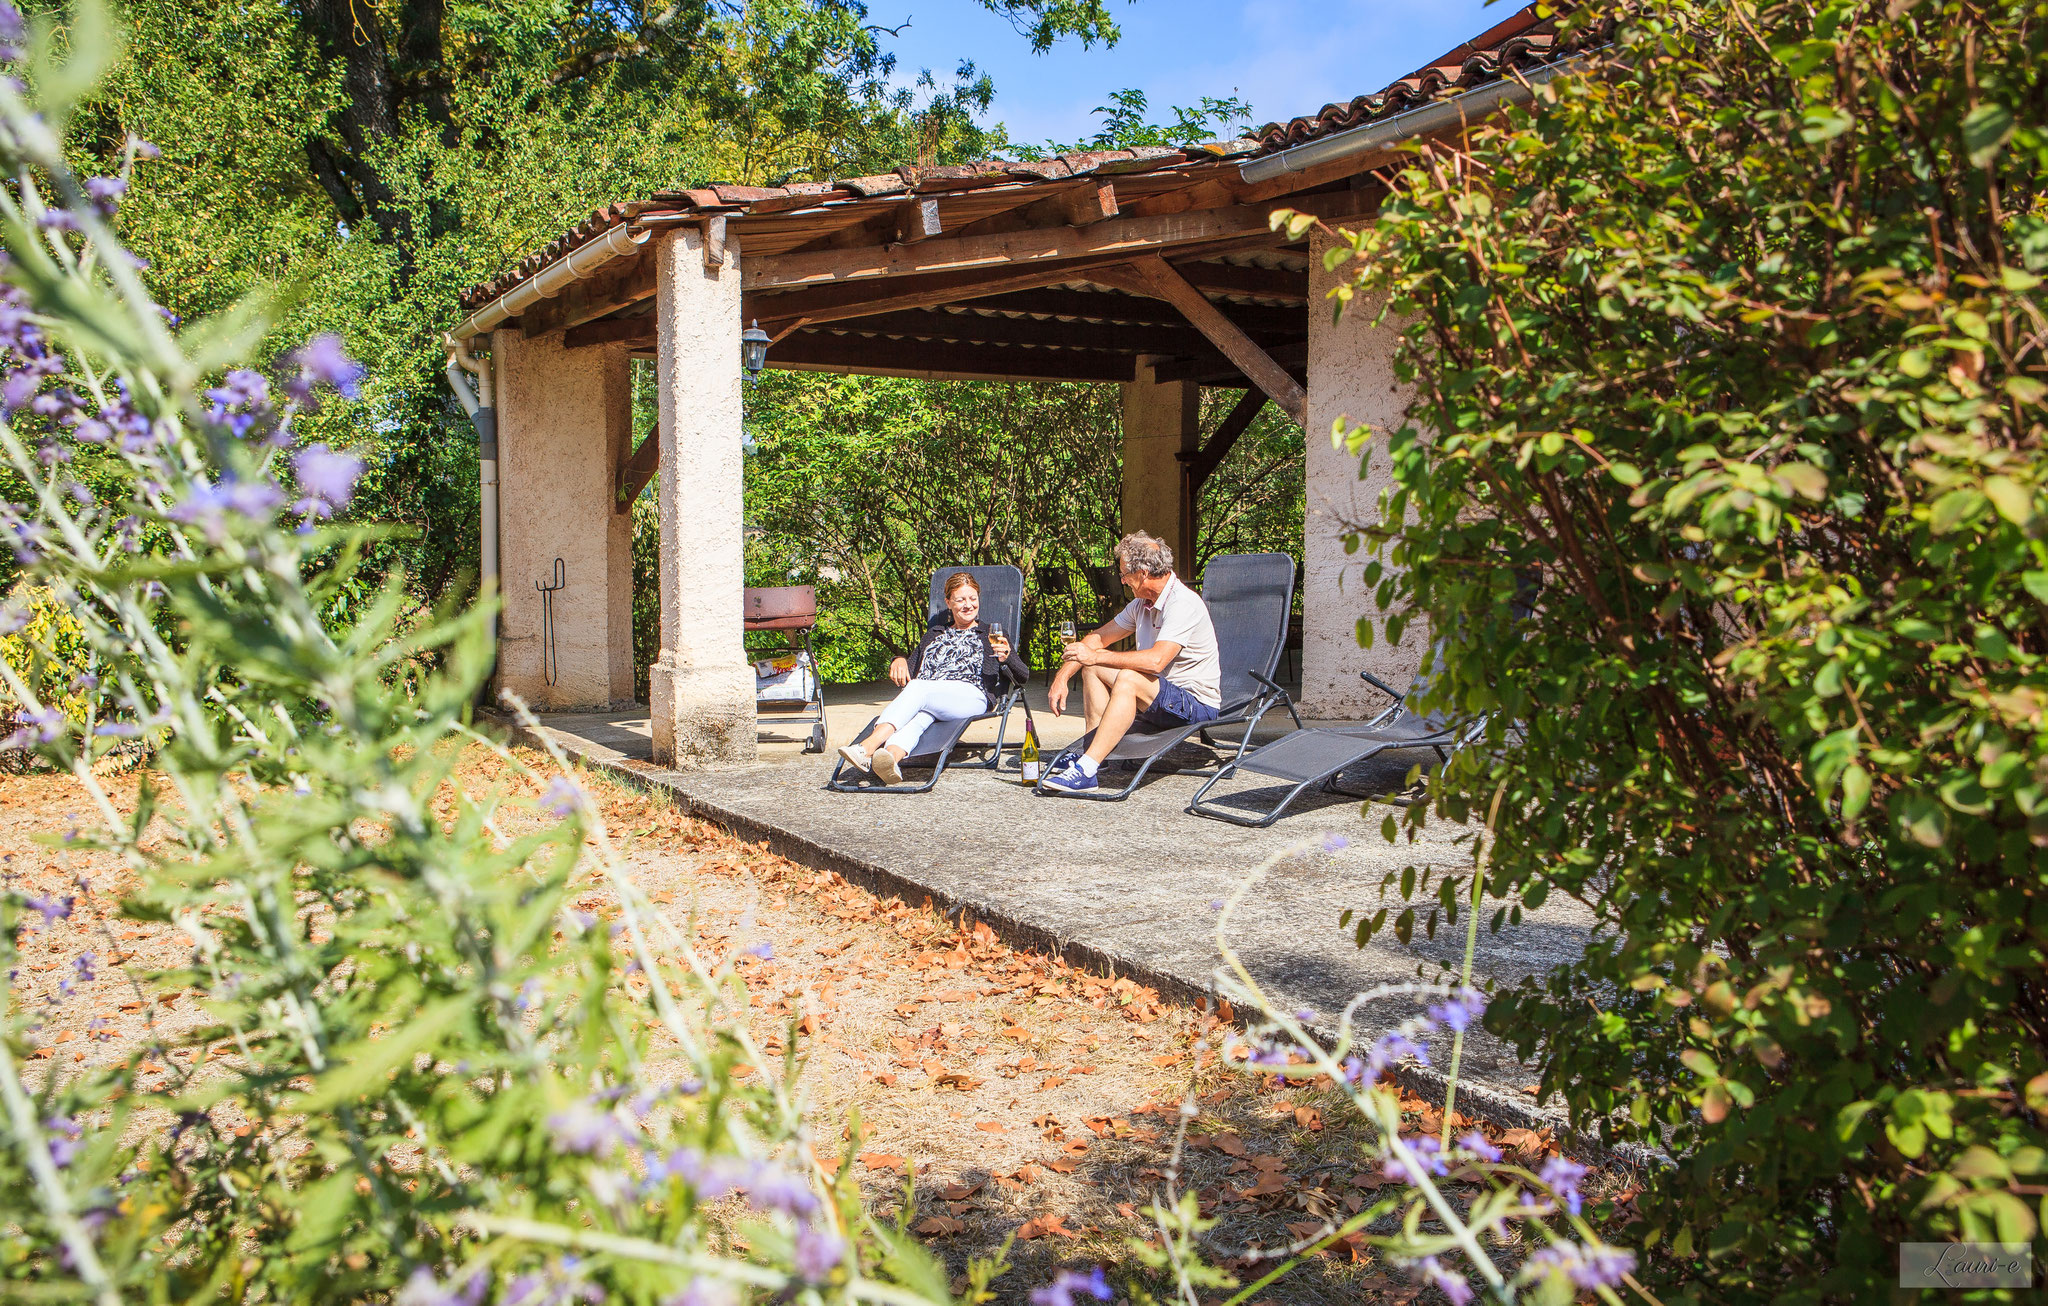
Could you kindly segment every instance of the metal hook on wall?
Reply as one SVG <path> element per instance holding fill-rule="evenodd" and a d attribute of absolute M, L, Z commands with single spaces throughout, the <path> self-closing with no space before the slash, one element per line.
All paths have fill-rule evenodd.
<path fill-rule="evenodd" d="M 559 667 L 555 641 L 555 625 L 553 611 L 553 595 L 566 587 L 564 559 L 558 557 L 554 560 L 552 585 L 533 582 L 542 599 L 543 639 L 543 670 L 545 683 L 552 688 L 557 682 Z"/>

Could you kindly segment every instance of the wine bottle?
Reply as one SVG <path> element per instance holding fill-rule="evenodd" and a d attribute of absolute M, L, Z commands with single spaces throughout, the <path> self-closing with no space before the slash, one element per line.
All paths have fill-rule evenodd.
<path fill-rule="evenodd" d="M 1040 755 L 1034 726 L 1028 722 L 1020 756 L 1022 783 L 1027 786 L 1035 786 L 1040 776 Z"/>

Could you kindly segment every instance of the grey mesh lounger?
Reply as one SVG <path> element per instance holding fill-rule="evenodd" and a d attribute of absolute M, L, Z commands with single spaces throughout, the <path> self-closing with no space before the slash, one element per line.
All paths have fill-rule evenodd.
<path fill-rule="evenodd" d="M 917 751 L 903 758 L 901 767 L 932 768 L 932 775 L 921 784 L 888 785 L 847 765 L 843 759 L 836 759 L 827 787 L 831 791 L 900 794 L 923 793 L 932 789 L 946 770 L 953 751 L 965 729 L 979 721 L 999 718 L 997 740 L 982 768 L 992 770 L 1000 764 L 1009 717 L 1021 697 L 1022 685 L 1009 683 L 1006 674 L 1002 691 L 993 709 L 980 715 L 952 722 L 935 721 L 919 740 Z M 945 610 L 944 581 L 954 573 L 964 571 L 974 577 L 981 593 L 981 620 L 999 622 L 1012 643 L 1019 640 L 1024 593 L 1023 576 L 1017 567 L 1006 565 L 962 566 L 947 566 L 934 573 L 930 587 L 928 620 Z M 852 742 L 857 743 L 866 738 L 880 716 L 871 719 Z"/>
<path fill-rule="evenodd" d="M 1216 720 L 1150 734 L 1134 728 L 1121 739 L 1105 761 L 1140 761 L 1137 772 L 1122 789 L 1105 788 L 1074 793 L 1048 789 L 1042 776 L 1036 793 L 1108 801 L 1124 800 L 1140 785 L 1155 762 L 1171 748 L 1197 733 L 1210 745 L 1209 731 L 1219 726 L 1242 725 L 1245 731 L 1235 750 L 1241 757 L 1261 716 L 1275 706 L 1284 706 L 1299 728 L 1301 723 L 1288 694 L 1273 678 L 1284 647 L 1295 579 L 1294 560 L 1284 552 L 1215 556 L 1204 569 L 1202 593 L 1218 638 L 1222 707 Z M 1046 777 L 1086 749 L 1094 734 L 1091 730 L 1059 752 L 1044 769 Z"/>
<path fill-rule="evenodd" d="M 1226 764 L 1197 791 L 1185 811 L 1259 829 L 1274 824 L 1300 794 L 1314 784 L 1348 797 L 1365 798 L 1374 796 L 1344 789 L 1335 782 L 1340 773 L 1385 751 L 1426 748 L 1435 752 L 1440 764 L 1484 734 L 1486 717 L 1464 723 L 1449 723 L 1437 714 L 1419 715 L 1408 708 L 1409 699 L 1420 696 L 1442 656 L 1439 646 L 1427 671 L 1417 674 L 1404 694 L 1365 671 L 1360 676 L 1396 701 L 1378 717 L 1356 726 L 1302 729 Z M 1211 788 L 1240 770 L 1294 782 L 1268 812 L 1206 800 Z M 1238 791 L 1233 797 L 1244 798 L 1279 786 Z"/>

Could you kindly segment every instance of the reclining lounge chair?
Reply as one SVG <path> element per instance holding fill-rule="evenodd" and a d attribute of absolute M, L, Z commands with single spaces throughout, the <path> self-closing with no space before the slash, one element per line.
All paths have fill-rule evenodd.
<path fill-rule="evenodd" d="M 992 709 L 975 717 L 954 721 L 934 721 L 918 742 L 917 750 L 899 763 L 903 769 L 931 767 L 932 775 L 921 784 L 886 785 L 873 776 L 862 774 L 838 758 L 826 787 L 837 792 L 909 794 L 931 791 L 945 771 L 959 739 L 969 726 L 988 719 L 1000 719 L 995 745 L 981 767 L 994 770 L 1001 762 L 1009 717 L 1022 696 L 1022 685 L 1010 684 L 1006 674 L 1002 693 Z M 1024 592 L 1022 572 L 1010 565 L 946 566 L 934 574 L 930 585 L 928 620 L 947 609 L 943 590 L 945 579 L 962 570 L 973 576 L 981 594 L 981 620 L 999 622 L 1011 642 L 1019 641 Z M 879 714 L 865 725 L 853 742 L 864 741 L 879 719 Z"/>
<path fill-rule="evenodd" d="M 1440 714 L 1418 715 L 1407 706 L 1432 679 L 1442 655 L 1440 646 L 1433 654 L 1429 668 L 1417 674 L 1403 693 L 1365 671 L 1360 676 L 1396 701 L 1378 717 L 1356 726 L 1302 729 L 1227 763 L 1198 790 L 1185 811 L 1259 829 L 1274 824 L 1300 794 L 1314 784 L 1351 799 L 1376 797 L 1339 787 L 1337 777 L 1345 770 L 1389 750 L 1431 749 L 1443 765 L 1454 753 L 1484 736 L 1486 717 L 1464 723 L 1447 722 Z M 1211 789 L 1240 770 L 1294 783 L 1269 811 L 1207 799 Z M 1276 786 L 1264 786 L 1232 794 L 1239 799 L 1271 792 Z"/>
<path fill-rule="evenodd" d="M 1121 789 L 1102 788 L 1075 793 L 1048 789 L 1044 779 L 1084 751 L 1094 736 L 1091 730 L 1059 752 L 1047 765 L 1035 792 L 1106 801 L 1123 801 L 1141 784 L 1154 764 L 1169 750 L 1199 732 L 1203 743 L 1215 747 L 1208 732 L 1220 726 L 1242 725 L 1244 737 L 1236 743 L 1236 754 L 1241 757 L 1261 716 L 1275 706 L 1284 706 L 1299 728 L 1301 723 L 1288 693 L 1273 679 L 1286 641 L 1295 575 L 1293 557 L 1279 553 L 1216 556 L 1205 567 L 1201 593 L 1217 634 L 1222 707 L 1216 720 L 1148 734 L 1135 727 L 1119 741 L 1104 763 L 1139 761 L 1136 773 Z"/>

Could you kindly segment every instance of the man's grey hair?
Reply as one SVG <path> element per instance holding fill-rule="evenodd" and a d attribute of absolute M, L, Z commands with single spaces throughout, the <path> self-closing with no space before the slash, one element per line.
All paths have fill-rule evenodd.
<path fill-rule="evenodd" d="M 1139 531 L 1125 535 L 1116 546 L 1114 553 L 1120 576 L 1139 572 L 1150 577 L 1164 576 L 1173 570 L 1174 559 L 1171 547 L 1158 537 Z"/>

